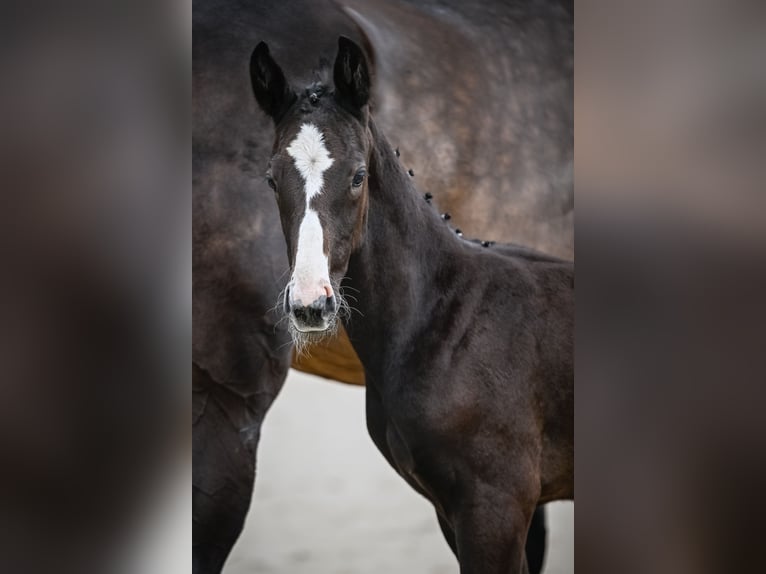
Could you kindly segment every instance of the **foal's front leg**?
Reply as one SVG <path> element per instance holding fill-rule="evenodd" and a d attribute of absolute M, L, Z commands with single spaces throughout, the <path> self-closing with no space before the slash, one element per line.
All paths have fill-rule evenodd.
<path fill-rule="evenodd" d="M 545 558 L 547 535 L 545 510 L 543 506 L 538 506 L 533 515 L 527 536 L 525 546 L 525 555 L 528 567 L 529 574 L 541 574 Z M 458 555 L 455 534 L 451 525 L 437 513 L 437 518 L 442 532 L 449 546 L 457 558 Z"/>
<path fill-rule="evenodd" d="M 522 489 L 517 489 L 511 494 L 508 490 L 492 486 L 476 478 L 471 487 L 471 494 L 461 501 L 456 513 L 455 522 L 455 533 L 461 574 L 527 574 L 528 568 L 525 552 L 525 545 L 530 522 L 535 509 L 536 497 L 529 492 L 522 494 Z"/>

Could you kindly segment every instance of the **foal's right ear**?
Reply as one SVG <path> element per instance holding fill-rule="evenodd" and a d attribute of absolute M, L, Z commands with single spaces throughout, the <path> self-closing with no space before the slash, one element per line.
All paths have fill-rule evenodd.
<path fill-rule="evenodd" d="M 362 109 L 369 102 L 371 82 L 369 69 L 364 53 L 358 45 L 345 36 L 340 36 L 338 40 L 338 52 L 334 66 L 333 76 L 335 87 L 335 95 L 337 100 L 358 115 L 362 113 Z"/>
<path fill-rule="evenodd" d="M 253 51 L 250 61 L 250 74 L 252 87 L 255 98 L 262 110 L 273 119 L 276 125 L 297 97 L 289 85 L 281 69 L 271 56 L 267 44 L 261 41 Z"/>

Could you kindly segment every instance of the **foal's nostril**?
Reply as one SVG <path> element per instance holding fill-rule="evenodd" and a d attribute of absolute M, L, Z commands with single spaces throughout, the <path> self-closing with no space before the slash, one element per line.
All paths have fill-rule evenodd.
<path fill-rule="evenodd" d="M 330 315 L 334 314 L 337 310 L 337 301 L 333 294 L 330 297 L 326 298 L 324 306 L 324 311 L 326 315 Z"/>

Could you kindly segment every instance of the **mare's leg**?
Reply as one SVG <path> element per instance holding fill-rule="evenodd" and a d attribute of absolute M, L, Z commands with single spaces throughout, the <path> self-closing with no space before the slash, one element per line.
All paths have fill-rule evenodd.
<path fill-rule="evenodd" d="M 194 365 L 193 424 L 193 574 L 219 573 L 242 529 L 250 503 L 255 475 L 256 452 L 264 415 L 274 397 L 260 395 L 255 402 L 213 381 L 209 375 Z M 280 386 L 287 370 L 286 364 L 280 381 L 271 381 Z"/>

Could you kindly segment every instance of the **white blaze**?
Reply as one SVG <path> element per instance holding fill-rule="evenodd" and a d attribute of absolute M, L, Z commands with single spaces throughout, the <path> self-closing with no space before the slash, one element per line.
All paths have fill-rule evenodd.
<path fill-rule="evenodd" d="M 317 212 L 309 206 L 311 199 L 322 192 L 324 180 L 324 172 L 332 165 L 333 161 L 325 145 L 323 135 L 313 124 L 305 123 L 287 149 L 305 183 L 306 210 L 298 232 L 298 242 L 293 275 L 291 279 L 291 291 L 292 299 L 304 305 L 309 305 L 326 292 L 325 288 L 330 286 L 328 259 L 323 250 L 323 232 Z"/>

